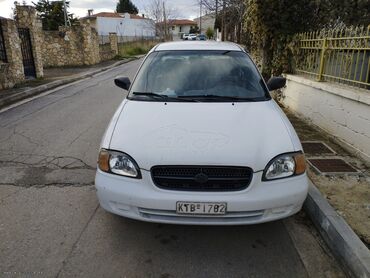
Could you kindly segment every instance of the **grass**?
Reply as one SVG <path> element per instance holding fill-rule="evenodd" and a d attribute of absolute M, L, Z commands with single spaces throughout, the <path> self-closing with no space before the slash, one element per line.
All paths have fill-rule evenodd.
<path fill-rule="evenodd" d="M 120 43 L 119 46 L 118 53 L 119 51 L 119 56 L 124 57 L 130 57 L 138 55 L 140 55 L 148 53 L 150 49 L 156 45 L 158 43 L 155 41 L 146 41 L 145 40 L 141 41 L 129 42 L 124 43 Z"/>
<path fill-rule="evenodd" d="M 38 77 L 40 78 L 28 79 L 27 79 L 23 81 L 18 83 L 13 87 L 14 89 L 26 87 L 35 87 L 50 82 L 42 77 Z"/>

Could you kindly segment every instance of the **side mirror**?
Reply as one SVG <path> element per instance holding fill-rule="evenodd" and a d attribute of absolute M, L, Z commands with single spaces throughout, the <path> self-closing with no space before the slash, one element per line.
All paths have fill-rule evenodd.
<path fill-rule="evenodd" d="M 129 78 L 127 77 L 118 77 L 114 79 L 114 81 L 115 85 L 125 90 L 128 90 L 130 88 L 131 82 Z"/>
<path fill-rule="evenodd" d="M 271 91 L 283 88 L 286 84 L 286 78 L 282 77 L 272 77 L 268 80 L 267 84 L 269 91 Z"/>

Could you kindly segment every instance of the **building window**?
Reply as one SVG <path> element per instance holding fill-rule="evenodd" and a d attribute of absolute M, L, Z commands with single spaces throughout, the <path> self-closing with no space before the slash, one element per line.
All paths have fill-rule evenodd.
<path fill-rule="evenodd" d="M 172 26 L 172 30 L 175 30 L 175 26 Z"/>
<path fill-rule="evenodd" d="M 6 64 L 7 60 L 5 48 L 5 44 L 3 34 L 1 20 L 0 22 L 0 61 L 5 62 Z"/>

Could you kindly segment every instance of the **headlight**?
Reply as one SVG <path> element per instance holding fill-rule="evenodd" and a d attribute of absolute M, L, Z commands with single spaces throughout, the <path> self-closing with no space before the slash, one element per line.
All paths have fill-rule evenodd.
<path fill-rule="evenodd" d="M 141 178 L 141 174 L 139 168 L 134 160 L 128 155 L 124 153 L 102 149 L 99 154 L 98 165 L 99 169 L 104 172 L 111 173 L 123 176 L 135 178 Z"/>
<path fill-rule="evenodd" d="M 306 169 L 305 160 L 303 153 L 299 152 L 300 153 L 289 153 L 280 155 L 271 160 L 267 165 L 264 171 L 262 180 L 264 181 L 284 178 L 299 175 L 304 173 Z"/>

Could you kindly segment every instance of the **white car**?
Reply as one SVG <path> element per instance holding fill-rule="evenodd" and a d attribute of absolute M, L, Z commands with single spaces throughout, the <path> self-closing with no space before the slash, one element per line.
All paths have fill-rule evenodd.
<path fill-rule="evenodd" d="M 187 40 L 189 35 L 190 34 L 184 33 L 182 37 L 183 40 Z"/>
<path fill-rule="evenodd" d="M 285 218 L 299 211 L 307 195 L 308 185 L 305 162 L 301 144 L 290 122 L 269 94 L 269 90 L 277 89 L 285 86 L 285 78 L 275 76 L 266 84 L 249 56 L 240 46 L 230 43 L 195 41 L 191 43 L 176 42 L 160 44 L 153 48 L 144 60 L 132 84 L 126 76 L 115 79 L 116 85 L 129 91 L 113 117 L 102 140 L 95 183 L 100 204 L 105 210 L 122 216 L 139 220 L 164 223 L 214 225 L 255 224 Z"/>
<path fill-rule="evenodd" d="M 187 36 L 187 40 L 196 40 L 197 39 L 197 35 L 195 34 L 190 34 Z"/>

